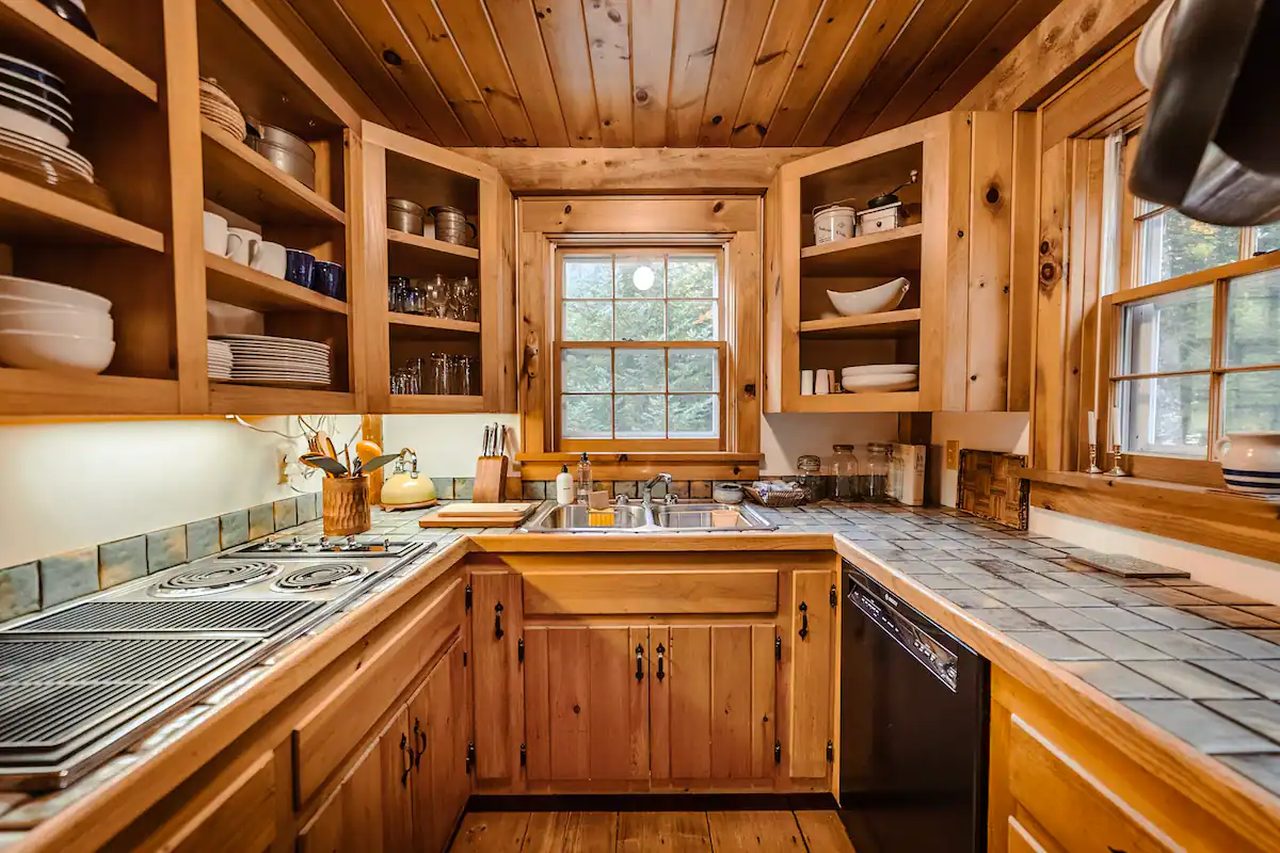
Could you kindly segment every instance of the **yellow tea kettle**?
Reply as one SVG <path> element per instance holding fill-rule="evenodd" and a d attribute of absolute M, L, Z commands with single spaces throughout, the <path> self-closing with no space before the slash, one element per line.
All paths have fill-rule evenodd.
<path fill-rule="evenodd" d="M 436 500 L 437 496 L 434 484 L 430 478 L 419 475 L 417 454 L 411 448 L 403 448 L 395 464 L 394 471 L 382 484 L 381 501 L 384 506 L 411 507 L 430 504 Z"/>

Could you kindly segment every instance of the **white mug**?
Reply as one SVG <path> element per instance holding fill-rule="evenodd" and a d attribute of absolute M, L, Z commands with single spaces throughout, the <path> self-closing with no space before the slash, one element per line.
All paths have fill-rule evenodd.
<path fill-rule="evenodd" d="M 814 395 L 826 395 L 830 393 L 830 380 L 831 376 L 830 371 L 823 369 L 818 369 L 815 375 L 814 390 Z"/>
<path fill-rule="evenodd" d="M 227 257 L 228 237 L 228 222 L 224 217 L 218 214 L 205 211 L 203 215 L 203 244 L 206 251 L 223 257 Z"/>
<path fill-rule="evenodd" d="M 256 244 L 262 240 L 261 235 L 251 230 L 237 227 L 228 227 L 228 244 L 226 256 L 235 262 L 248 266 Z"/>
<path fill-rule="evenodd" d="M 814 394 L 814 371 L 806 369 L 801 371 L 800 392 L 802 396 L 810 396 Z"/>
<path fill-rule="evenodd" d="M 251 251 L 250 266 L 254 269 L 275 277 L 283 279 L 286 271 L 286 248 L 281 244 L 271 241 L 259 240 L 254 243 Z"/>

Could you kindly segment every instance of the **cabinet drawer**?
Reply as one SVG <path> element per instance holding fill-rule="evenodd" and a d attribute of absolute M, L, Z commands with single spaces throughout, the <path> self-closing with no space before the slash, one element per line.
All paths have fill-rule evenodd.
<path fill-rule="evenodd" d="M 778 571 L 770 569 L 749 569 L 738 571 L 666 571 L 532 572 L 524 574 L 524 611 L 526 615 L 577 615 L 713 613 L 776 613 L 778 597 Z"/>
<path fill-rule="evenodd" d="M 460 631 L 465 614 L 462 580 L 456 580 L 410 621 L 393 634 L 380 640 L 366 652 L 354 671 L 348 672 L 319 697 L 314 708 L 295 724 L 292 734 L 296 772 L 296 807 L 304 806 L 372 727 Z"/>
<path fill-rule="evenodd" d="M 1011 718 L 1008 751 L 1010 794 L 1060 846 L 1067 850 L 1122 850 L 1128 853 L 1144 853 L 1179 849 L 1164 833 L 1109 788 L 1014 713 Z"/>

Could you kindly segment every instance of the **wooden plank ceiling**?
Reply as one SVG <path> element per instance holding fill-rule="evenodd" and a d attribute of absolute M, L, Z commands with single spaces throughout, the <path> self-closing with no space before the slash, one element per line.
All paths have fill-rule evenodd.
<path fill-rule="evenodd" d="M 949 109 L 1046 15 L 1059 0 L 259 0 L 322 69 L 345 68 L 352 79 L 344 91 L 367 117 L 446 146 L 750 147 L 836 145 Z"/>

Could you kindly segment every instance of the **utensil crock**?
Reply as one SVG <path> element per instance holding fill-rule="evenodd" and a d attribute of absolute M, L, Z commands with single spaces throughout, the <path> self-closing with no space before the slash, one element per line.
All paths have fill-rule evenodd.
<path fill-rule="evenodd" d="M 369 500 L 369 481 L 367 476 L 353 477 L 326 477 L 322 482 L 322 517 L 324 534 L 330 536 L 343 536 L 356 535 L 368 531 L 372 525 Z"/>

